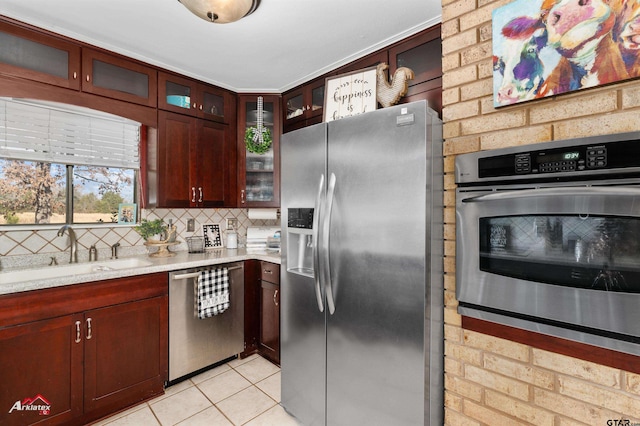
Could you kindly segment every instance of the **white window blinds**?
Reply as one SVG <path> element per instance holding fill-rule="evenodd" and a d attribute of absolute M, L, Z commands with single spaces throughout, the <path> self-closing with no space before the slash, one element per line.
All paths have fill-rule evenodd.
<path fill-rule="evenodd" d="M 133 169 L 139 169 L 140 165 L 139 154 L 140 124 L 117 116 L 74 106 L 37 101 L 0 98 L 0 158 L 79 165 L 100 166 Z"/>

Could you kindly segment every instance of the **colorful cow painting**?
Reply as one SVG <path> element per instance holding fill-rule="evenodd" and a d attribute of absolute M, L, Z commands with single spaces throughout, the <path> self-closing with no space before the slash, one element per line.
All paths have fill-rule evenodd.
<path fill-rule="evenodd" d="M 518 0 L 494 11 L 493 18 L 494 106 L 498 107 L 615 82 L 640 76 L 640 0 Z"/>

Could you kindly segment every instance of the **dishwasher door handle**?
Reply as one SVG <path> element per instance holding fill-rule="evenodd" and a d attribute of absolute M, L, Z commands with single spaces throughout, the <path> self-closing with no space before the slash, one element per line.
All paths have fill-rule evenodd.
<path fill-rule="evenodd" d="M 175 280 L 180 280 L 192 278 L 196 278 L 200 276 L 200 272 L 193 272 L 195 273 L 191 273 L 177 274 L 170 277 Z"/>
<path fill-rule="evenodd" d="M 188 273 L 177 274 L 171 276 L 171 279 L 175 280 L 179 280 L 192 278 L 196 278 L 200 276 L 200 271 L 196 272 Z M 232 271 L 237 269 L 241 269 L 244 267 L 242 266 L 235 266 L 231 267 L 227 267 L 227 271 Z M 218 268 L 211 268 L 214 269 L 220 269 Z"/>

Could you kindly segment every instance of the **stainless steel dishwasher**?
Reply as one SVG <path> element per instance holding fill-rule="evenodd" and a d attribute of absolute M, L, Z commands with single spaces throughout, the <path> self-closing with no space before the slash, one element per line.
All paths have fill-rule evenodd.
<path fill-rule="evenodd" d="M 242 262 L 223 264 L 171 272 L 169 284 L 169 385 L 182 378 L 240 353 L 244 350 L 244 271 Z M 218 269 L 224 267 L 228 268 L 230 307 L 222 313 L 206 319 L 199 319 L 196 312 L 196 292 L 198 277 L 203 270 Z"/>

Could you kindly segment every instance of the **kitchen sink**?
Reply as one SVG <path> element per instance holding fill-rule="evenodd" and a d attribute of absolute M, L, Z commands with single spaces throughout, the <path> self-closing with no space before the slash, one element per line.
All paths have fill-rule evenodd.
<path fill-rule="evenodd" d="M 3 272 L 0 273 L 0 284 L 7 284 L 19 282 L 56 278 L 72 275 L 90 274 L 105 271 L 119 270 L 151 266 L 152 262 L 146 260 L 135 258 L 124 259 L 72 264 L 56 266 L 47 266 L 35 268 Z"/>

